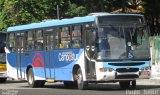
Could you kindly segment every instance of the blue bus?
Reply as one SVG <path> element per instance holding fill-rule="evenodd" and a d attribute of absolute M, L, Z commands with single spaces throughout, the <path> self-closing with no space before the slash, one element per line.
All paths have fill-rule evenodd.
<path fill-rule="evenodd" d="M 54 20 L 43 22 L 24 25 L 15 26 L 7 28 L 7 44 L 6 49 L 7 57 L 7 72 L 9 77 L 16 79 L 20 79 L 27 80 L 30 87 L 43 87 L 46 81 L 53 82 L 64 82 L 65 87 L 76 87 L 79 89 L 87 89 L 88 83 L 119 82 L 120 88 L 125 89 L 132 87 L 136 88 L 136 79 L 143 78 L 150 78 L 151 63 L 150 62 L 149 35 L 149 29 L 147 25 L 143 15 L 137 14 L 97 14 L 81 17 L 77 17 L 68 19 Z"/>

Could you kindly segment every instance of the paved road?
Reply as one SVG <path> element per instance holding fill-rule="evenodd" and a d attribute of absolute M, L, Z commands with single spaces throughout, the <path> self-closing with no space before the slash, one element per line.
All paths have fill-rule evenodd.
<path fill-rule="evenodd" d="M 89 88 L 90 89 L 86 90 L 68 89 L 63 86 L 63 83 L 46 83 L 45 87 L 43 88 L 29 88 L 26 82 L 22 81 L 7 81 L 7 83 L 0 84 L 0 95 L 160 95 L 160 81 L 146 80 L 141 80 L 137 82 L 137 86 L 136 90 L 129 89 L 127 90 L 121 90 L 119 87 L 118 83 L 114 83 L 100 84 L 91 84 L 90 83 Z"/>

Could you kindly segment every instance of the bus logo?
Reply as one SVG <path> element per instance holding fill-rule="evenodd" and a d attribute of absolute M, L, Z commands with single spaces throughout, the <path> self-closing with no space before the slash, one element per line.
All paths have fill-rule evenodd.
<path fill-rule="evenodd" d="M 78 54 L 76 54 L 73 52 L 61 52 L 63 53 L 59 53 L 58 56 L 58 60 L 61 61 L 68 61 L 66 62 L 74 61 L 78 59 Z"/>
<path fill-rule="evenodd" d="M 42 56 L 39 52 L 36 52 L 36 53 L 33 58 L 32 62 L 34 67 L 44 67 L 44 60 Z"/>

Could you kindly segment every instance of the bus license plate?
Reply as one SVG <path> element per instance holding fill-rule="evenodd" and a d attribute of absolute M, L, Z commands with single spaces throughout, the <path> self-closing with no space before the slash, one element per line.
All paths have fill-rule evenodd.
<path fill-rule="evenodd" d="M 148 76 L 149 74 L 149 72 L 147 71 L 141 71 L 141 75 L 144 76 Z"/>

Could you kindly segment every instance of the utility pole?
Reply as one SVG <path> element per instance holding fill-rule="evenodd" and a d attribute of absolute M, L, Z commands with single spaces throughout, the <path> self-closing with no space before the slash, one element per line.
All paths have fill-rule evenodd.
<path fill-rule="evenodd" d="M 125 13 L 126 4 L 126 0 L 122 0 L 122 13 Z"/>
<path fill-rule="evenodd" d="M 61 19 L 59 17 L 59 6 L 57 4 L 57 19 Z"/>

